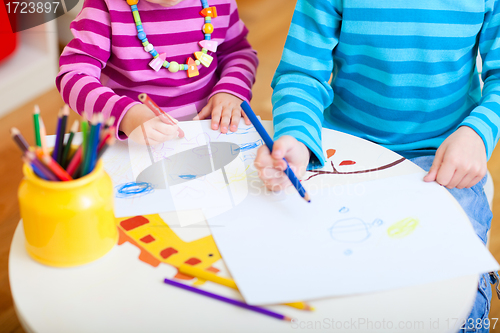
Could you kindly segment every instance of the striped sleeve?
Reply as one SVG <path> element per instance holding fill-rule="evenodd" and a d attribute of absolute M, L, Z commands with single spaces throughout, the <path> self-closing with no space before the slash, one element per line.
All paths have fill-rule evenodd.
<path fill-rule="evenodd" d="M 342 7 L 341 0 L 330 0 L 326 1 L 314 0 L 298 0 L 291 24 L 281 60 L 272 82 L 273 94 L 272 98 L 275 139 L 285 135 L 293 136 L 308 147 L 312 151 L 310 167 L 323 166 L 324 158 L 321 143 L 321 129 L 324 118 L 322 113 L 333 101 L 333 91 L 328 82 L 334 66 L 332 54 L 333 50 L 338 43 L 341 23 Z"/>
<path fill-rule="evenodd" d="M 461 124 L 472 128 L 481 136 L 486 148 L 487 158 L 490 158 L 494 148 L 500 138 L 499 134 L 500 118 L 500 1 L 494 0 L 486 1 L 486 8 L 484 21 L 479 38 L 479 49 L 483 63 L 482 78 L 484 83 L 483 92 L 483 96 L 479 104 Z"/>
<path fill-rule="evenodd" d="M 110 56 L 111 33 L 109 12 L 106 3 L 102 0 L 85 0 L 82 11 L 70 25 L 74 38 L 65 48 L 60 58 L 60 71 L 56 79 L 56 85 L 65 103 L 86 119 L 90 119 L 94 113 L 102 113 L 106 119 L 111 116 L 115 117 L 115 125 L 118 133 L 119 124 L 128 109 L 134 105 L 139 103 L 126 96 L 119 96 L 109 88 L 102 85 L 100 81 L 101 71 L 106 65 Z"/>
<path fill-rule="evenodd" d="M 252 96 L 251 89 L 255 81 L 256 70 L 258 63 L 256 51 L 254 51 L 247 40 L 248 31 L 241 19 L 240 19 L 235 1 L 231 0 L 229 23 L 224 41 L 217 49 L 218 64 L 217 73 L 220 78 L 209 97 L 210 98 L 217 93 L 224 92 L 234 95 L 243 100 L 249 102 Z"/>

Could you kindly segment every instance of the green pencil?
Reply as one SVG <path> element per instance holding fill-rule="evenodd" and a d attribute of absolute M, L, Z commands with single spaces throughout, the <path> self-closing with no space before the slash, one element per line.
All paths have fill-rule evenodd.
<path fill-rule="evenodd" d="M 79 127 L 79 123 L 78 120 L 75 120 L 71 128 L 71 131 L 68 139 L 64 147 L 64 148 L 61 160 L 61 164 L 63 168 L 66 168 L 68 163 L 68 159 L 70 148 L 71 150 L 71 145 L 76 132 L 77 132 Z"/>
<path fill-rule="evenodd" d="M 34 123 L 34 128 L 36 144 L 37 147 L 41 147 L 40 125 L 40 110 L 37 104 L 36 106 L 35 104 L 34 109 L 33 117 Z"/>
<path fill-rule="evenodd" d="M 91 121 L 90 132 L 91 133 L 87 136 L 84 153 L 82 161 L 82 165 L 81 174 L 82 177 L 89 173 L 90 163 L 91 165 L 92 153 L 93 147 L 92 146 L 93 142 L 92 142 L 95 136 L 96 128 L 96 124 L 98 123 L 98 119 L 97 114 L 94 114 Z"/>
<path fill-rule="evenodd" d="M 81 125 L 82 135 L 83 136 L 82 141 L 81 148 L 82 146 L 82 158 L 79 171 L 76 172 L 75 176 L 77 177 L 78 174 L 82 174 L 81 173 L 80 171 L 83 169 L 81 167 L 85 161 L 87 146 L 88 148 L 88 128 L 89 126 L 87 121 L 82 121 Z"/>

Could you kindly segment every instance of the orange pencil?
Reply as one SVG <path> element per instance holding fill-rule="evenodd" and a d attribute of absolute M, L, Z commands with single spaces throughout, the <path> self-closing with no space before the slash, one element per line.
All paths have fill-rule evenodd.
<path fill-rule="evenodd" d="M 43 120 L 40 116 L 39 122 L 40 124 L 40 132 L 41 148 L 44 154 L 49 155 L 46 141 L 46 131 Z"/>
<path fill-rule="evenodd" d="M 152 110 L 155 115 L 159 116 L 163 115 L 166 116 L 169 121 L 170 126 L 171 125 L 175 125 L 179 122 L 176 120 L 171 116 L 160 108 L 146 93 L 143 93 L 138 96 L 139 100 L 151 110 Z M 185 135 L 183 131 L 180 127 L 178 127 L 179 137 L 180 138 L 184 137 Z"/>

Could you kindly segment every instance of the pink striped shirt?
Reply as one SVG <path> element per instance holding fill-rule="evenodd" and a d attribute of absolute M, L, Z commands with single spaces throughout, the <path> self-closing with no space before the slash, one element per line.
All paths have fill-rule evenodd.
<path fill-rule="evenodd" d="M 248 31 L 239 17 L 235 0 L 208 0 L 208 5 L 216 7 L 218 16 L 211 20 L 215 30 L 210 37 L 219 44 L 216 53 L 208 52 L 214 59 L 210 67 L 198 66 L 200 75 L 189 79 L 185 70 L 173 73 L 162 67 L 157 73 L 149 65 L 152 59 L 151 53 L 145 52 L 141 42 L 137 37 L 137 32 L 131 9 L 125 0 L 85 0 L 82 11 L 70 25 L 74 38 L 65 48 L 60 58 L 60 71 L 56 79 L 56 85 L 66 104 L 89 120 L 93 113 L 102 112 L 105 118 L 115 116 L 117 129 L 127 110 L 137 103 L 139 93 L 146 93 L 164 110 L 180 120 L 189 120 L 206 105 L 209 98 L 216 93 L 224 92 L 232 94 L 249 102 L 258 62 L 256 54 L 246 39 Z M 139 1 L 138 7 L 143 27 L 149 41 L 159 53 L 166 53 L 167 60 L 185 64 L 189 57 L 195 59 L 193 53 L 202 50 L 197 43 L 205 38 L 201 29 L 205 19 L 199 14 L 202 8 L 200 0 L 185 0 L 172 7 L 165 7 L 145 1 Z M 124 139 L 126 135 L 117 132 L 119 138 Z"/>

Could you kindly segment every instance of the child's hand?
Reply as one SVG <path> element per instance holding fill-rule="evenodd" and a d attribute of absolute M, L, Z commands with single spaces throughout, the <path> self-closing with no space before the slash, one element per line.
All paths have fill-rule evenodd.
<path fill-rule="evenodd" d="M 179 122 L 172 118 L 167 118 L 167 116 L 156 116 L 147 106 L 138 103 L 129 109 L 123 118 L 120 124 L 119 129 L 127 135 L 131 139 L 138 143 L 143 144 L 155 145 L 175 138 L 178 136 L 178 125 L 170 125 L 170 121 Z"/>
<path fill-rule="evenodd" d="M 247 125 L 251 124 L 249 120 L 243 112 L 240 106 L 243 101 L 236 96 L 226 93 L 217 93 L 211 97 L 207 104 L 193 120 L 201 120 L 206 118 L 211 114 L 212 122 L 212 129 L 217 131 L 220 123 L 220 129 L 221 133 L 227 133 L 229 125 L 230 123 L 230 130 L 233 132 L 237 131 L 239 122 L 242 114 Z"/>
<path fill-rule="evenodd" d="M 485 146 L 480 136 L 471 128 L 467 126 L 461 126 L 442 143 L 438 149 L 434 160 L 428 174 L 424 178 L 425 182 L 436 181 L 440 184 L 450 189 L 455 187 L 459 189 L 471 187 L 480 181 L 485 175 L 487 171 L 487 160 Z"/>
<path fill-rule="evenodd" d="M 271 190 L 280 190 L 292 185 L 287 175 L 283 172 L 287 167 L 283 158 L 286 158 L 291 168 L 299 179 L 304 175 L 310 158 L 310 151 L 305 145 L 294 138 L 290 136 L 283 136 L 274 142 L 272 155 L 266 145 L 262 146 L 258 149 L 256 158 L 254 163 L 259 173 L 259 176 L 263 181 L 266 187 Z"/>

